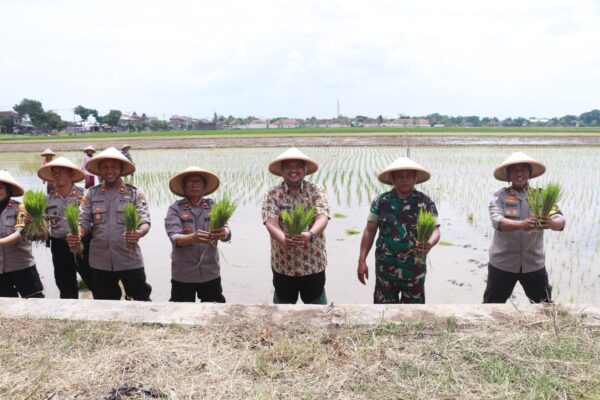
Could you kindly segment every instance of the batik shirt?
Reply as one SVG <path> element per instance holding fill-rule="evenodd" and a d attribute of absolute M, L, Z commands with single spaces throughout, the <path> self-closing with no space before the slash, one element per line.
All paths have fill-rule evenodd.
<path fill-rule="evenodd" d="M 426 272 L 426 263 L 424 259 L 419 259 L 416 251 L 417 221 L 420 209 L 431 212 L 437 216 L 437 210 L 433 201 L 423 193 L 413 189 L 406 199 L 402 199 L 397 196 L 395 189 L 384 193 L 373 200 L 368 218 L 368 221 L 377 223 L 379 234 L 376 243 L 376 269 L 381 270 L 394 270 L 397 279 L 418 279 L 424 276 Z"/>
<path fill-rule="evenodd" d="M 325 270 L 327 262 L 324 234 L 313 235 L 313 240 L 300 246 L 287 248 L 278 242 L 271 239 L 271 267 L 276 272 L 288 276 L 303 276 L 315 274 Z M 279 226 L 285 231 L 281 215 L 284 210 L 290 211 L 294 206 L 302 204 L 316 210 L 315 217 L 307 229 L 311 228 L 317 216 L 323 215 L 329 218 L 330 208 L 324 190 L 320 186 L 304 180 L 300 186 L 298 194 L 294 195 L 284 182 L 270 189 L 263 198 L 262 211 L 263 224 L 269 218 L 279 221 Z"/>

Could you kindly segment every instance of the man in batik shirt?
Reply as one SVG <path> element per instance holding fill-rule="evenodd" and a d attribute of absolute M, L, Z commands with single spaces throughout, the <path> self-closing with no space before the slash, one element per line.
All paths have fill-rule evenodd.
<path fill-rule="evenodd" d="M 291 148 L 269 163 L 269 170 L 272 174 L 283 177 L 283 182 L 269 190 L 264 198 L 262 206 L 262 218 L 271 238 L 271 262 L 274 290 L 273 303 L 278 304 L 296 304 L 299 294 L 304 304 L 327 304 L 325 289 L 325 269 L 327 263 L 324 232 L 328 222 L 330 210 L 323 188 L 303 178 L 317 171 L 318 166 L 314 161 L 297 149 Z M 290 236 L 285 230 L 281 215 L 284 210 L 291 211 L 295 205 L 303 205 L 316 210 L 315 216 L 305 231 L 295 236 Z"/>

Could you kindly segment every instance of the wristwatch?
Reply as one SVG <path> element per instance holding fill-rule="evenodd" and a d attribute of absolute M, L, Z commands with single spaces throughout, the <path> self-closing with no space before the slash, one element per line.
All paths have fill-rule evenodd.
<path fill-rule="evenodd" d="M 310 237 L 309 241 L 312 242 L 313 242 L 314 236 L 314 235 L 310 230 L 306 231 L 309 233 Z"/>

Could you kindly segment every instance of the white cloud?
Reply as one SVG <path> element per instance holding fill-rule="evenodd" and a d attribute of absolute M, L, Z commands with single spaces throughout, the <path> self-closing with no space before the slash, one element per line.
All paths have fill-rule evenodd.
<path fill-rule="evenodd" d="M 336 98 L 341 100 L 343 114 L 383 115 L 440 113 L 509 116 L 549 116 L 583 112 L 598 106 L 600 54 L 595 50 L 600 31 L 600 9 L 593 0 L 577 2 L 559 1 L 440 1 L 407 2 L 387 1 L 232 1 L 118 1 L 80 2 L 69 0 L 47 2 L 26 0 L 19 2 L 0 2 L 0 13 L 11 16 L 0 25 L 0 41 L 5 56 L 0 59 L 3 94 L 1 108 L 8 108 L 25 97 L 40 99 L 47 109 L 68 109 L 80 103 L 106 112 L 112 108 L 158 115 L 185 114 L 208 117 L 213 112 L 240 115 L 332 116 L 335 112 Z"/>

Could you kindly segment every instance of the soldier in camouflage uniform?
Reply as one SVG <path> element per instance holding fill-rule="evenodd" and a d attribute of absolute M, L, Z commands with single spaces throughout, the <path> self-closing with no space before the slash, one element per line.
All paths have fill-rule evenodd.
<path fill-rule="evenodd" d="M 79 274 L 89 289 L 92 290 L 91 273 L 88 263 L 89 235 L 83 239 L 84 248 L 83 255 L 75 259 L 69 248 L 65 237 L 70 231 L 65 215 L 65 210 L 68 205 L 75 204 L 79 206 L 84 194 L 84 189 L 74 184 L 84 179 L 84 173 L 69 160 L 63 157 L 58 157 L 37 170 L 38 176 L 45 181 L 53 183 L 54 191 L 46 196 L 48 205 L 46 213 L 49 217 L 50 225 L 50 236 L 49 240 L 51 249 L 55 281 L 60 293 L 60 298 L 66 298 L 77 299 L 79 292 L 77 280 L 77 272 Z"/>
<path fill-rule="evenodd" d="M 423 209 L 437 215 L 437 210 L 433 201 L 427 196 L 414 188 L 415 184 L 427 181 L 431 174 L 423 167 L 410 159 L 401 157 L 381 172 L 378 177 L 381 182 L 395 186 L 392 190 L 379 195 L 372 203 L 367 224 L 362 236 L 357 272 L 359 281 L 364 284 L 368 276 L 367 258 L 378 229 L 379 233 L 376 244 L 376 279 L 374 295 L 374 303 L 425 303 L 424 285 L 426 273 L 426 255 L 438 242 L 440 238 L 439 225 L 435 230 L 430 239 L 423 244 L 416 241 L 416 227 L 419 210 Z"/>

